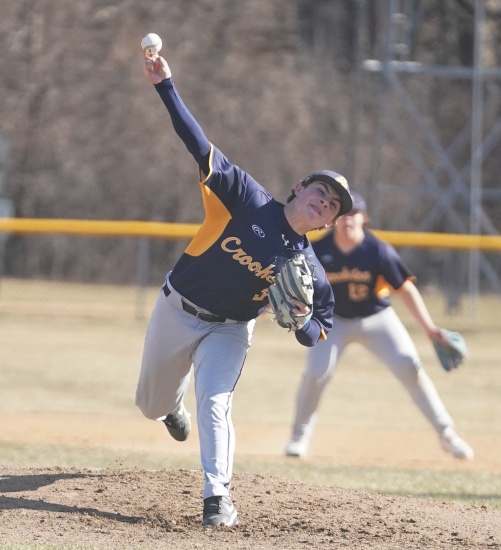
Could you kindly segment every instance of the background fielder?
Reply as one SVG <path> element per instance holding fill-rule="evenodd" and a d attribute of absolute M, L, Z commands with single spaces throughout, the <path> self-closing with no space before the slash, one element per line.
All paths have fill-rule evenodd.
<path fill-rule="evenodd" d="M 227 159 L 222 152 L 208 141 L 201 128 L 181 100 L 171 77 L 171 72 L 166 60 L 155 54 L 144 59 L 147 78 L 155 87 L 169 113 L 174 129 L 196 161 L 206 217 L 199 231 L 169 274 L 155 305 L 147 331 L 135 402 L 147 418 L 164 422 L 172 436 L 179 441 L 186 440 L 190 431 L 190 418 L 183 405 L 193 365 L 200 450 L 205 480 L 204 489 L 203 525 L 234 525 L 237 521 L 237 513 L 230 496 L 235 436 L 231 416 L 233 393 L 241 372 L 250 343 L 256 318 L 268 303 L 268 290 L 280 265 L 300 250 L 315 268 L 313 308 L 296 301 L 297 313 L 312 315 L 308 322 L 293 333 L 301 345 L 312 346 L 325 337 L 332 324 L 333 292 L 305 234 L 310 230 L 330 225 L 337 217 L 351 209 L 352 199 L 345 179 L 334 172 L 322 171 L 296 184 L 286 206 L 277 201 L 247 173 Z"/>
<path fill-rule="evenodd" d="M 443 448 L 458 458 L 471 460 L 474 456 L 473 450 L 455 431 L 453 422 L 434 386 L 421 364 L 418 354 L 409 334 L 391 306 L 388 297 L 390 287 L 399 296 L 431 341 L 442 338 L 441 329 L 435 326 L 419 292 L 413 282 L 413 275 L 403 263 L 393 247 L 377 238 L 365 227 L 368 220 L 365 202 L 361 196 L 353 193 L 354 203 L 351 213 L 339 219 L 331 232 L 313 245 L 317 256 L 325 269 L 335 295 L 333 327 L 326 340 L 308 352 L 307 361 L 297 393 L 296 407 L 290 439 L 285 450 L 286 455 L 300 457 L 307 453 L 316 418 L 316 413 L 323 391 L 333 375 L 344 349 L 352 342 L 359 342 L 383 362 L 404 386 L 419 409 L 436 430 Z"/>

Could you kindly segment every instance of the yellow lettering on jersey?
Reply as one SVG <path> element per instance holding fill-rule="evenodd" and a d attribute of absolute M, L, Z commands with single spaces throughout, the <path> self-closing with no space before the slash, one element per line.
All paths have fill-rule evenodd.
<path fill-rule="evenodd" d="M 264 279 L 271 284 L 274 280 L 273 271 L 275 264 L 271 264 L 264 268 L 262 266 L 259 262 L 254 262 L 252 257 L 247 254 L 242 248 L 231 248 L 227 245 L 234 242 L 237 246 L 241 244 L 241 240 L 236 237 L 227 237 L 221 244 L 221 248 L 225 251 L 232 254 L 232 258 L 239 262 L 242 266 L 247 266 L 248 270 L 254 273 L 256 277 Z"/>
<path fill-rule="evenodd" d="M 327 273 L 327 278 L 330 283 L 342 283 L 351 281 L 361 283 L 369 283 L 371 280 L 371 273 L 368 271 L 360 271 L 356 268 L 352 269 L 348 269 L 344 267 L 338 272 L 331 272 Z"/>

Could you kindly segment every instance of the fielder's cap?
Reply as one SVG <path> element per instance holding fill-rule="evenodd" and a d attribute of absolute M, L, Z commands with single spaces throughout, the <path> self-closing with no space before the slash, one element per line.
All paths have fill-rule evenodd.
<path fill-rule="evenodd" d="M 348 213 L 352 210 L 353 202 L 348 183 L 345 177 L 331 170 L 323 170 L 310 175 L 300 182 L 304 185 L 307 185 L 315 181 L 319 181 L 327 184 L 334 188 L 338 192 L 341 201 L 340 216 Z"/>
<path fill-rule="evenodd" d="M 353 202 L 352 211 L 367 212 L 367 208 L 366 203 L 363 197 L 357 193 L 356 192 L 352 192 L 351 194 L 353 199 Z"/>

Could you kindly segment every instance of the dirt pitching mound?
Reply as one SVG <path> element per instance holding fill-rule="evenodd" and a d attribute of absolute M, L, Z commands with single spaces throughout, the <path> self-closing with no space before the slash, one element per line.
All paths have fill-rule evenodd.
<path fill-rule="evenodd" d="M 231 528 L 201 527 L 201 491 L 203 476 L 201 470 L 172 470 L 150 471 L 141 470 L 52 468 L 48 469 L 24 469 L 0 468 L 0 541 L 9 544 L 51 544 L 59 547 L 109 549 L 161 549 L 191 550 L 195 548 L 242 549 L 297 549 L 333 547 L 391 549 L 414 548 L 426 549 L 461 548 L 489 549 L 501 548 L 501 512 L 484 508 L 432 502 L 413 498 L 384 496 L 380 494 L 317 486 L 268 476 L 244 474 L 234 476 L 233 497 L 239 512 L 239 526 Z"/>

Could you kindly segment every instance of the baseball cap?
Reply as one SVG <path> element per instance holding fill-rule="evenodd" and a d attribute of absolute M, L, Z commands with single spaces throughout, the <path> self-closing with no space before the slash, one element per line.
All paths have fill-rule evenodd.
<path fill-rule="evenodd" d="M 315 181 L 319 181 L 328 184 L 338 192 L 341 201 L 340 216 L 348 213 L 352 210 L 353 202 L 348 183 L 345 177 L 331 170 L 323 170 L 311 174 L 301 181 L 302 185 L 307 185 Z"/>
<path fill-rule="evenodd" d="M 354 211 L 367 212 L 367 208 L 366 203 L 362 196 L 355 192 L 351 193 L 353 201 L 352 211 Z"/>

